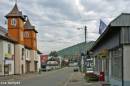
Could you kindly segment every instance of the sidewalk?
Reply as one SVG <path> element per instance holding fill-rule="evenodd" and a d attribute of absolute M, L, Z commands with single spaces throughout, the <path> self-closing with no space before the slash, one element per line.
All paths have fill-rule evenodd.
<path fill-rule="evenodd" d="M 62 70 L 60 69 L 51 71 L 47 72 L 41 72 L 40 75 L 38 72 L 34 73 L 30 73 L 18 75 L 10 75 L 0 76 L 0 81 L 16 81 L 23 80 L 30 79 L 40 76 L 44 76 L 42 75 L 46 76 L 46 73 L 49 74 L 55 72 L 59 70 Z"/>
<path fill-rule="evenodd" d="M 0 81 L 8 81 L 21 80 L 29 79 L 35 77 L 39 75 L 38 73 L 27 73 L 29 74 L 16 75 L 12 75 L 0 76 Z"/>
<path fill-rule="evenodd" d="M 69 80 L 66 85 L 67 86 L 101 86 L 101 82 L 92 82 L 90 83 L 86 82 L 84 78 L 83 79 L 84 75 L 82 73 L 78 72 L 74 72 L 74 74 L 73 72 Z"/>

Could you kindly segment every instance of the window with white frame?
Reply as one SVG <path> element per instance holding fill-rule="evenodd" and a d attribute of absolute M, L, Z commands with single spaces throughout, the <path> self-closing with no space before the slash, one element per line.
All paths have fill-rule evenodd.
<path fill-rule="evenodd" d="M 11 51 L 11 44 L 8 44 L 8 52 L 10 55 Z"/>
<path fill-rule="evenodd" d="M 22 60 L 24 60 L 25 50 L 26 49 L 22 48 Z"/>
<path fill-rule="evenodd" d="M 27 50 L 26 49 L 24 50 L 25 54 L 25 58 L 27 58 Z"/>
<path fill-rule="evenodd" d="M 16 26 L 16 19 L 14 17 L 11 21 L 11 25 Z"/>
<path fill-rule="evenodd" d="M 27 58 L 29 58 L 29 50 L 27 50 Z"/>
<path fill-rule="evenodd" d="M 28 58 L 28 50 L 26 50 L 26 58 Z"/>

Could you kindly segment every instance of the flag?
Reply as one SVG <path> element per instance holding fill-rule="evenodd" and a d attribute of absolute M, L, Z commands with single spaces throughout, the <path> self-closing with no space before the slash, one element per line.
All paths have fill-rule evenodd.
<path fill-rule="evenodd" d="M 99 33 L 100 34 L 102 34 L 105 30 L 107 26 L 102 20 L 100 20 Z"/>

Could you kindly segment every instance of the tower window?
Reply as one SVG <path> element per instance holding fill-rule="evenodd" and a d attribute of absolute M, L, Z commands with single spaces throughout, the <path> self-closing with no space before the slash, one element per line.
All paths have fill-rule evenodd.
<path fill-rule="evenodd" d="M 28 32 L 24 32 L 24 37 L 27 38 L 29 37 L 29 33 Z"/>
<path fill-rule="evenodd" d="M 11 21 L 11 25 L 16 26 L 16 19 L 14 17 Z"/>

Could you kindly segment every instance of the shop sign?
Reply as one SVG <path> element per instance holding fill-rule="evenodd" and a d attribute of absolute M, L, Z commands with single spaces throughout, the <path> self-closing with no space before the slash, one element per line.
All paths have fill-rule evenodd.
<path fill-rule="evenodd" d="M 100 58 L 106 58 L 108 55 L 108 49 L 102 49 L 98 56 Z"/>
<path fill-rule="evenodd" d="M 5 60 L 5 64 L 12 64 L 12 60 Z"/>
<path fill-rule="evenodd" d="M 9 53 L 5 53 L 5 59 L 13 59 L 14 57 L 15 56 Z"/>

